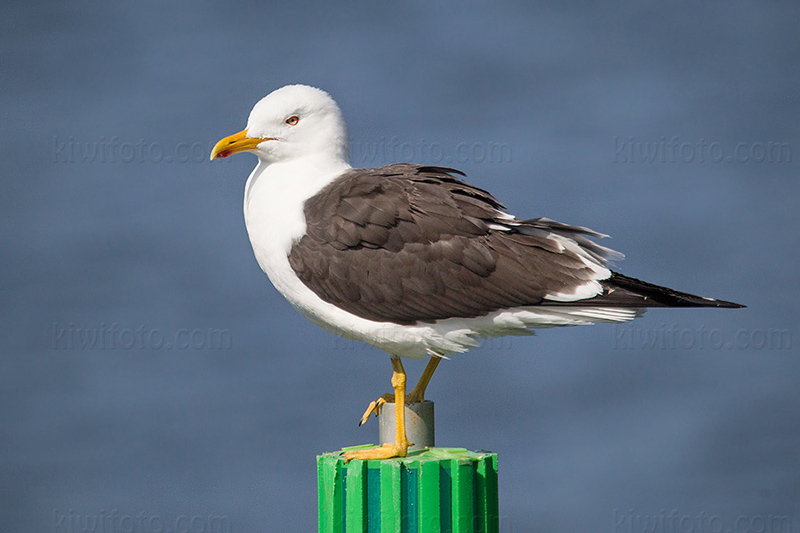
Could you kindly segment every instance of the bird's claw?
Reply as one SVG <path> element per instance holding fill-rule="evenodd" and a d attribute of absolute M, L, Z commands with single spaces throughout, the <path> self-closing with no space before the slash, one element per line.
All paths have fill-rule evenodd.
<path fill-rule="evenodd" d="M 379 411 L 381 406 L 386 403 L 395 403 L 395 396 L 391 393 L 386 393 L 376 400 L 371 402 L 362 417 L 359 423 L 359 427 L 365 424 L 369 420 L 370 416 L 374 413 L 376 417 L 379 416 Z M 418 403 L 424 401 L 424 398 L 419 394 L 415 394 L 413 391 L 406 396 L 406 404 L 413 403 Z"/>
<path fill-rule="evenodd" d="M 362 417 L 359 423 L 359 427 L 363 425 L 368 421 L 370 416 L 374 413 L 376 417 L 378 416 L 380 407 L 386 403 L 394 403 L 395 399 L 394 394 L 390 393 L 386 393 L 376 400 L 371 402 Z"/>

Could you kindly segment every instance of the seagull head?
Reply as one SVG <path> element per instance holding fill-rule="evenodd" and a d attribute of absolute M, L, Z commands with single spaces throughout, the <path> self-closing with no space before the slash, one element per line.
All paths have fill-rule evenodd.
<path fill-rule="evenodd" d="M 246 129 L 220 140 L 213 148 L 210 156 L 211 160 L 222 158 L 241 152 L 252 152 L 264 163 L 286 162 L 304 157 L 319 157 L 347 161 L 349 154 L 347 130 L 340 109 L 330 95 L 320 89 L 303 85 L 289 85 L 273 91 L 255 105 L 249 116 Z"/>

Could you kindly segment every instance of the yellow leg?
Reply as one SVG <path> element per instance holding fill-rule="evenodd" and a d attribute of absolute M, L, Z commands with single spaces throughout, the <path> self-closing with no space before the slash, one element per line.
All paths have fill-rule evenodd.
<path fill-rule="evenodd" d="M 429 361 L 415 388 L 406 396 L 406 403 L 416 403 L 424 401 L 424 395 L 427 387 L 433 374 L 442 358 L 433 356 Z M 378 416 L 379 409 L 383 404 L 395 402 L 395 396 L 390 393 L 386 393 L 376 400 L 370 403 L 361 420 L 359 426 L 365 424 L 373 413 Z"/>
<path fill-rule="evenodd" d="M 433 375 L 442 358 L 433 356 L 435 357 L 431 357 L 417 384 L 410 394 L 407 397 L 406 401 L 409 403 L 420 402 L 424 401 L 424 395 L 427 387 Z"/>
<path fill-rule="evenodd" d="M 349 451 L 344 454 L 345 462 L 355 459 L 367 460 L 376 459 L 385 459 L 395 457 L 405 457 L 410 444 L 407 439 L 405 427 L 405 403 L 406 375 L 400 359 L 392 357 L 393 374 L 391 382 L 394 390 L 395 400 L 396 421 L 395 440 L 393 444 L 385 443 L 381 446 L 370 449 Z"/>

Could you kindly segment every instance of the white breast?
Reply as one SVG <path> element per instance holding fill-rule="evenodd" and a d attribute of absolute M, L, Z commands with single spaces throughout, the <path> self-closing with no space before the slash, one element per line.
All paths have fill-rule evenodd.
<path fill-rule="evenodd" d="M 295 162 L 266 165 L 261 163 L 254 169 L 247 181 L 244 204 L 245 222 L 257 261 L 277 289 L 296 307 L 306 314 L 309 303 L 309 294 L 320 301 L 295 275 L 288 262 L 288 256 L 293 245 L 305 234 L 306 226 L 303 210 L 304 201 L 317 193 L 350 166 L 324 168 L 302 161 Z"/>

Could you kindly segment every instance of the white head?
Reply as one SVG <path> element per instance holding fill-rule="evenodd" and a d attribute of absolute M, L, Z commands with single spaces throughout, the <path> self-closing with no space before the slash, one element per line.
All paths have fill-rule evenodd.
<path fill-rule="evenodd" d="M 291 85 L 277 89 L 259 101 L 248 116 L 247 129 L 218 141 L 211 153 L 211 159 L 227 157 L 235 153 L 248 151 L 255 153 L 261 161 L 268 163 L 283 162 L 308 156 L 329 158 L 346 162 L 349 156 L 348 137 L 346 127 L 340 110 L 334 100 L 325 91 L 305 85 Z"/>

